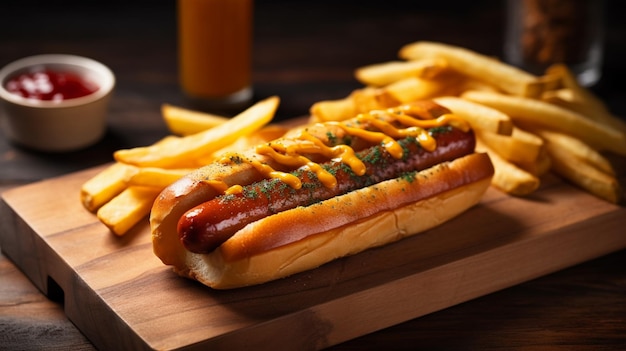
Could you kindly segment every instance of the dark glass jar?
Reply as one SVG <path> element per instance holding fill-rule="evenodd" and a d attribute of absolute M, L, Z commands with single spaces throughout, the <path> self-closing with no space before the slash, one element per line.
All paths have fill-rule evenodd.
<path fill-rule="evenodd" d="M 577 77 L 581 84 L 587 86 L 595 84 L 601 78 L 601 72 L 603 49 L 603 32 L 604 1 L 600 0 L 507 0 L 507 20 L 505 48 L 505 59 L 510 63 L 535 74 L 542 74 L 546 68 L 555 63 L 565 63 Z"/>

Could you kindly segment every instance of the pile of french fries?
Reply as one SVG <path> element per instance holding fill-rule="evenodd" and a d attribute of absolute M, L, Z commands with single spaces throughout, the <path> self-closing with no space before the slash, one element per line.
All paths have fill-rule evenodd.
<path fill-rule="evenodd" d="M 356 69 L 355 78 L 364 85 L 342 99 L 321 101 L 311 105 L 309 122 L 341 121 L 369 111 L 389 108 L 424 99 L 432 99 L 468 121 L 477 135 L 477 150 L 489 153 L 495 168 L 492 186 L 514 196 L 527 196 L 539 188 L 542 175 L 552 171 L 600 198 L 613 203 L 621 202 L 623 194 L 612 165 L 605 156 L 605 151 L 626 157 L 626 123 L 610 113 L 604 103 L 579 84 L 565 65 L 553 65 L 541 76 L 535 76 L 493 58 L 462 48 L 434 42 L 415 42 L 399 49 L 399 60 L 374 64 Z M 172 134 L 149 146 L 123 150 L 114 153 L 115 162 L 84 183 L 81 189 L 81 200 L 85 208 L 92 212 L 117 235 L 123 235 L 149 214 L 153 201 L 163 189 L 192 170 L 213 161 L 225 152 L 244 149 L 282 136 L 288 129 L 271 123 L 279 103 L 279 97 L 271 97 L 257 103 L 232 119 L 164 104 L 161 113 Z"/>
<path fill-rule="evenodd" d="M 314 121 L 340 121 L 371 110 L 388 108 L 420 99 L 432 99 L 468 120 L 477 135 L 477 150 L 489 153 L 495 168 L 492 186 L 514 196 L 527 196 L 539 188 L 542 175 L 550 170 L 604 200 L 614 203 L 622 201 L 623 193 L 613 168 L 605 153 L 626 156 L 626 123 L 612 114 L 602 101 L 589 90 L 581 86 L 565 65 L 556 64 L 548 68 L 542 76 L 535 76 L 498 60 L 464 48 L 433 42 L 421 41 L 406 45 L 399 50 L 398 60 L 369 65 L 356 69 L 355 78 L 364 85 L 342 99 L 316 102 L 309 110 Z"/>

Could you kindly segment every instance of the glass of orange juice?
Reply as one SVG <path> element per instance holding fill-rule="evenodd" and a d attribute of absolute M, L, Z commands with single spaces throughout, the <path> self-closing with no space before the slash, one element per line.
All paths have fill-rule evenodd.
<path fill-rule="evenodd" d="M 252 47 L 253 0 L 178 0 L 177 4 L 178 18 L 179 74 L 182 90 L 194 102 L 203 107 L 218 109 L 241 108 L 249 104 L 252 99 L 251 71 Z"/>

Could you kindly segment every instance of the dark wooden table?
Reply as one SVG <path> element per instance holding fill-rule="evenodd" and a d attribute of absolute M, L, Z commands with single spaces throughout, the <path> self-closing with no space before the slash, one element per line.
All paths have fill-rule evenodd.
<path fill-rule="evenodd" d="M 110 112 L 108 133 L 103 141 L 84 151 L 54 155 L 31 152 L 10 144 L 0 134 L 0 190 L 39 180 L 62 175 L 112 161 L 112 151 L 122 148 L 150 144 L 168 133 L 159 113 L 162 102 L 188 106 L 177 85 L 175 8 L 173 0 L 159 3 L 144 1 L 102 3 L 71 1 L 30 1 L 0 5 L 0 67 L 23 56 L 44 53 L 67 53 L 87 56 L 107 64 L 117 76 L 117 85 Z M 494 56 L 502 56 L 502 2 L 494 0 L 474 1 L 442 1 L 411 5 L 395 0 L 365 4 L 355 1 L 301 3 L 275 0 L 256 3 L 255 23 L 254 74 L 255 99 L 279 94 L 282 102 L 276 118 L 283 119 L 306 115 L 311 104 L 316 101 L 343 97 L 359 85 L 352 76 L 354 69 L 362 65 L 395 59 L 398 48 L 411 41 L 430 40 L 460 45 Z M 626 251 L 620 251 L 583 264 L 335 346 L 336 350 L 366 349 L 485 350 L 505 349 L 596 350 L 626 349 Z M 0 254 L 0 349 L 94 349 L 92 345 L 63 314 L 62 291 L 53 291 L 47 297 L 40 293 L 10 260 Z M 626 26 L 621 22 L 618 0 L 607 2 L 605 66 L 603 80 L 593 88 L 618 115 L 626 116 L 626 76 L 622 64 L 626 58 Z"/>

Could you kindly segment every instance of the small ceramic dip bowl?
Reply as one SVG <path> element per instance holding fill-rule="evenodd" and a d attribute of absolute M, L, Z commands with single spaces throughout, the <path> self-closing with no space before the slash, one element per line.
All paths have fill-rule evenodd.
<path fill-rule="evenodd" d="M 110 69 L 98 62 L 88 58 L 73 55 L 49 54 L 27 57 L 13 62 L 0 69 L 0 99 L 3 105 L 0 111 L 0 120 L 5 135 L 15 143 L 34 150 L 50 152 L 61 152 L 72 151 L 88 147 L 101 139 L 106 132 L 108 105 L 115 83 L 115 78 Z"/>

